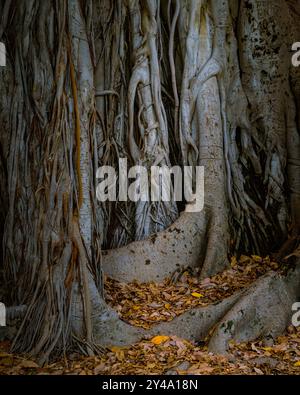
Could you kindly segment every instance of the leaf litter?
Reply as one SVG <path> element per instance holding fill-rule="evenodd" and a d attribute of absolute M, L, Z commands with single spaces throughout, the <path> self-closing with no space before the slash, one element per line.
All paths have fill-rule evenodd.
<path fill-rule="evenodd" d="M 129 347 L 111 347 L 104 355 L 85 357 L 75 353 L 44 367 L 39 367 L 36 362 L 23 356 L 9 353 L 10 345 L 8 341 L 0 342 L 0 374 L 72 375 L 126 375 L 137 374 L 152 375 L 157 374 L 174 375 L 187 374 L 191 375 L 240 374 L 260 375 L 267 374 L 300 374 L 300 328 L 290 326 L 284 335 L 279 337 L 272 346 L 266 346 L 262 340 L 240 344 L 230 343 L 227 355 L 216 355 L 208 351 L 206 342 L 195 343 L 173 336 L 158 335 L 150 339 L 145 339 Z M 223 299 L 249 284 L 269 270 L 281 270 L 280 264 L 271 261 L 269 257 L 263 258 L 256 256 L 243 256 L 238 260 L 232 258 L 230 268 L 222 273 L 202 281 L 187 272 L 183 274 L 176 284 L 166 281 L 161 284 L 152 283 L 142 284 L 135 283 L 123 284 L 111 279 L 107 278 L 105 288 L 107 302 L 117 310 L 121 318 L 134 325 L 146 328 L 161 321 L 168 321 L 190 309 L 199 306 L 205 306 Z"/>
<path fill-rule="evenodd" d="M 205 306 L 222 300 L 255 281 L 258 277 L 271 270 L 280 270 L 279 264 L 273 261 L 268 257 L 262 258 L 255 255 L 250 257 L 242 255 L 238 262 L 234 256 L 231 260 L 231 267 L 223 272 L 212 277 L 203 280 L 191 275 L 188 271 L 184 272 L 179 281 L 175 284 L 168 279 L 161 283 L 141 283 L 133 282 L 128 284 L 119 282 L 110 278 L 106 278 L 105 285 L 105 294 L 107 303 L 111 305 L 119 314 L 123 320 L 133 325 L 147 329 L 159 322 L 166 321 L 170 321 L 186 311 L 196 307 Z"/>

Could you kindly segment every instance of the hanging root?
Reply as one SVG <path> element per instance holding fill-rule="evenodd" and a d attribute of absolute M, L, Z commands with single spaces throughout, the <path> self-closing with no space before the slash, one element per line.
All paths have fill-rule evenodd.
<path fill-rule="evenodd" d="M 183 212 L 177 220 L 167 229 L 151 236 L 145 240 L 133 242 L 124 247 L 103 252 L 103 271 L 111 277 L 123 282 L 129 282 L 135 280 L 143 282 L 150 281 L 160 281 L 172 275 L 174 271 L 185 266 L 202 269 L 201 277 L 209 276 L 223 270 L 228 264 L 227 258 L 228 238 L 227 226 L 228 222 L 224 189 L 224 164 L 222 151 L 222 123 L 220 117 L 220 107 L 217 81 L 215 77 L 206 82 L 199 93 L 199 119 L 201 124 L 205 125 L 200 136 L 200 164 L 204 166 L 205 172 L 204 188 L 205 194 L 204 198 L 205 202 L 203 210 L 195 213 Z"/>
<path fill-rule="evenodd" d="M 289 192 L 293 230 L 293 247 L 299 235 L 299 131 L 295 122 L 294 93 L 299 103 L 299 91 L 291 92 L 288 69 L 281 59 L 288 58 L 281 29 L 281 15 L 263 2 L 251 1 L 251 8 L 241 3 L 239 19 L 240 27 L 233 26 L 229 1 L 170 1 L 168 6 L 169 28 L 162 23 L 164 2 L 155 1 L 101 2 L 82 2 L 78 0 L 57 3 L 36 1 L 22 3 L 6 1 L 3 19 L 10 51 L 10 63 L 3 74 L 11 80 L 1 92 L 1 122 L 5 130 L 3 162 L 7 172 L 8 207 L 4 229 L 4 258 L 5 278 L 11 285 L 13 303 L 28 306 L 20 329 L 13 344 L 14 350 L 38 355 L 44 363 L 55 350 L 66 352 L 72 338 L 85 353 L 99 349 L 98 345 L 129 344 L 146 335 L 164 331 L 197 340 L 204 337 L 215 327 L 209 346 L 214 351 L 225 352 L 230 341 L 275 336 L 287 325 L 290 315 L 290 305 L 297 297 L 298 267 L 286 278 L 274 273 L 261 278 L 249 288 L 215 305 L 192 310 L 168 324 L 161 324 L 147 332 L 126 324 L 104 302 L 101 295 L 100 246 L 105 232 L 106 239 L 123 235 L 122 244 L 129 240 L 147 238 L 115 250 L 104 251 L 103 272 L 120 281 L 160 281 L 187 266 L 197 270 L 203 278 L 226 268 L 229 239 L 228 218 L 232 218 L 232 238 L 237 247 L 257 252 L 265 245 L 273 246 L 281 232 L 286 237 Z M 100 164 L 114 164 L 121 155 L 130 158 L 130 152 L 134 164 L 143 165 L 149 170 L 152 165 L 188 164 L 205 168 L 205 208 L 199 213 L 183 212 L 178 219 L 176 203 L 109 204 L 100 210 L 95 201 L 94 176 Z M 260 52 L 259 48 L 273 47 L 275 35 L 279 44 L 277 53 Z M 272 23 L 261 23 L 257 27 L 256 13 Z M 168 151 L 175 135 L 178 147 Z M 285 100 L 273 93 L 286 92 Z M 239 36 L 239 54 L 235 37 L 236 31 Z M 269 32 L 265 25 L 274 27 L 274 32 Z M 175 134 L 168 134 L 175 123 Z M 68 52 L 68 38 L 72 41 Z M 69 131 L 74 125 L 75 135 Z"/>

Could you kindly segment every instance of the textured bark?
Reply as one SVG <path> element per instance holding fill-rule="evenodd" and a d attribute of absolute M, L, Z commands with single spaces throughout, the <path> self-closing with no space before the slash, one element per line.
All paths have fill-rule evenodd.
<path fill-rule="evenodd" d="M 26 313 L 14 343 L 14 349 L 38 355 L 42 361 L 74 344 L 85 353 L 98 352 L 101 344 L 127 344 L 144 336 L 146 332 L 123 323 L 103 299 L 102 271 L 121 281 L 159 281 L 190 265 L 204 278 L 222 270 L 228 265 L 228 253 L 268 253 L 292 235 L 292 243 L 283 249 L 287 253 L 299 242 L 300 206 L 300 73 L 291 64 L 289 51 L 293 42 L 299 40 L 299 6 L 296 0 L 259 1 L 255 0 L 168 0 L 89 1 L 69 0 L 65 2 L 33 0 L 21 2 L 0 1 L 0 39 L 5 42 L 8 53 L 8 66 L 0 69 L 0 134 L 1 216 L 5 221 L 3 232 L 4 280 L 8 290 L 7 302 L 11 305 L 27 305 Z M 267 323 L 272 300 L 283 290 L 289 297 L 279 303 L 284 313 L 279 320 L 270 321 L 274 327 L 272 335 L 279 333 L 289 321 L 288 304 L 297 296 L 299 272 L 296 268 L 286 280 L 274 275 L 260 280 L 249 289 L 215 306 L 187 313 L 170 324 L 162 324 L 150 332 L 162 331 L 183 334 L 186 320 L 187 335 L 194 339 L 205 336 L 210 328 L 220 320 L 209 345 L 215 350 L 225 352 L 229 339 L 245 340 L 271 331 Z M 149 170 L 152 165 L 202 165 L 205 169 L 205 205 L 201 213 L 189 213 L 184 202 L 106 202 L 101 204 L 96 201 L 96 169 L 103 164 L 117 167 L 119 158 L 127 158 L 130 165 L 144 165 Z M 246 309 L 247 320 L 258 315 L 259 325 L 247 329 L 239 311 Z M 235 330 L 224 333 L 223 329 L 232 320 Z"/>
<path fill-rule="evenodd" d="M 222 318 L 218 323 L 210 339 L 208 347 L 212 351 L 216 353 L 226 353 L 229 345 L 229 341 L 234 340 L 238 342 L 250 341 L 259 338 L 261 338 L 267 342 L 273 342 L 285 329 L 291 322 L 291 305 L 300 297 L 299 286 L 299 276 L 300 270 L 299 263 L 295 270 L 291 270 L 287 277 L 282 277 L 275 273 L 267 274 L 258 280 L 246 290 L 242 294 L 237 302 Z"/>

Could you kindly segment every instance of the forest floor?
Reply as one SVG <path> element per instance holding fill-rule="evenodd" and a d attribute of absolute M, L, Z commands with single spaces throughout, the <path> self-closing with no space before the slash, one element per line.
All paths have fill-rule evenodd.
<path fill-rule="evenodd" d="M 213 354 L 207 350 L 207 341 L 193 343 L 175 336 L 166 336 L 162 334 L 142 341 L 129 347 L 111 347 L 103 356 L 87 357 L 72 353 L 62 360 L 40 368 L 36 362 L 23 356 L 10 354 L 9 349 L 10 345 L 9 341 L 0 342 L 0 374 L 75 374 L 83 375 L 106 374 L 248 374 L 300 374 L 300 328 L 290 326 L 284 335 L 276 339 L 275 343 L 266 345 L 259 339 L 253 342 L 238 344 L 231 343 L 227 356 Z M 231 261 L 231 268 L 220 274 L 201 281 L 193 273 L 185 272 L 172 281 L 167 280 L 163 283 L 137 283 L 123 284 L 108 278 L 105 283 L 106 300 L 119 314 L 122 319 L 133 325 L 146 328 L 163 321 L 169 321 L 186 311 L 197 306 L 205 306 L 219 301 L 250 284 L 262 275 L 271 270 L 285 271 L 286 267 L 272 261 L 269 257 L 263 258 L 256 256 L 241 256 L 238 261 L 233 257 Z"/>

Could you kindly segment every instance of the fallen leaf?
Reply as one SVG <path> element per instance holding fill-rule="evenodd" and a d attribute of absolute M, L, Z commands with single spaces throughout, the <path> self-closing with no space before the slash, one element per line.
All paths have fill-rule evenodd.
<path fill-rule="evenodd" d="M 115 353 L 126 350 L 129 348 L 125 346 L 126 347 L 122 346 L 124 347 L 118 346 L 113 346 L 109 348 L 111 351 Z"/>
<path fill-rule="evenodd" d="M 18 365 L 19 367 L 24 368 L 39 368 L 38 364 L 33 361 L 29 360 L 22 360 Z"/>
<path fill-rule="evenodd" d="M 8 357 L 1 358 L 0 365 L 7 366 L 13 365 L 13 357 L 11 356 L 6 356 Z"/>
<path fill-rule="evenodd" d="M 160 335 L 162 336 L 156 336 L 151 339 L 151 342 L 156 345 L 160 345 L 162 343 L 167 342 L 165 341 L 169 340 L 169 336 L 164 336 Z"/>
<path fill-rule="evenodd" d="M 239 259 L 239 262 L 242 263 L 248 262 L 250 259 L 248 256 L 242 255 L 241 255 Z"/>
<path fill-rule="evenodd" d="M 197 298 L 200 298 L 205 296 L 201 294 L 196 292 L 193 292 L 191 295 Z"/>
<path fill-rule="evenodd" d="M 262 261 L 262 257 L 255 255 L 251 255 L 251 258 L 256 262 L 261 262 Z"/>
<path fill-rule="evenodd" d="M 231 259 L 231 263 L 230 261 L 231 267 L 235 267 L 237 264 L 237 260 L 235 256 L 232 256 Z"/>
<path fill-rule="evenodd" d="M 271 347 L 262 347 L 263 350 L 268 352 L 273 351 L 273 348 Z"/>
<path fill-rule="evenodd" d="M 262 370 L 258 368 L 254 367 L 254 371 L 259 374 L 263 374 Z"/>

